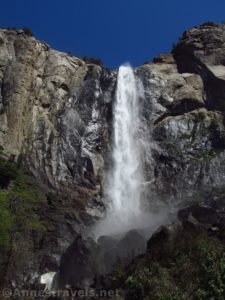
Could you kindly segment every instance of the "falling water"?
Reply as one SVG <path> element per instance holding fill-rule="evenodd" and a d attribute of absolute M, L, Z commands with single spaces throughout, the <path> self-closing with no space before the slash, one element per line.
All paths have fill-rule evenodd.
<path fill-rule="evenodd" d="M 119 225 L 125 226 L 131 222 L 134 223 L 140 214 L 140 203 L 141 187 L 140 183 L 143 181 L 143 177 L 141 163 L 141 158 L 139 138 L 139 128 L 140 124 L 139 109 L 140 108 L 139 101 L 140 96 L 139 89 L 140 85 L 133 72 L 132 68 L 129 66 L 121 66 L 119 69 L 116 94 L 116 99 L 114 107 L 114 124 L 113 157 L 113 168 L 109 178 L 107 195 L 110 203 L 110 212 Z"/>
<path fill-rule="evenodd" d="M 45 285 L 45 290 L 48 291 L 52 291 L 54 280 L 54 278 L 56 274 L 55 272 L 51 272 L 43 274 L 42 274 L 40 279 L 40 283 Z"/>
<path fill-rule="evenodd" d="M 141 82 L 135 75 L 132 68 L 128 65 L 124 65 L 119 68 L 117 83 L 116 97 L 113 110 L 113 139 L 112 162 L 112 167 L 107 176 L 107 183 L 105 189 L 105 198 L 108 205 L 107 217 L 103 222 L 99 224 L 97 231 L 100 229 L 100 234 L 106 234 L 124 232 L 132 228 L 137 228 L 143 225 L 142 215 L 140 205 L 141 191 L 142 193 L 143 172 L 141 156 L 141 135 L 140 100 L 143 93 L 143 88 Z"/>

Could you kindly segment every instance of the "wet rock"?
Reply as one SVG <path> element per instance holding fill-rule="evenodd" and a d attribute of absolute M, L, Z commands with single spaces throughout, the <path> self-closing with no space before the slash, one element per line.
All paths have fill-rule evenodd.
<path fill-rule="evenodd" d="M 119 241 L 117 245 L 118 250 L 119 248 L 120 253 L 120 257 L 131 257 L 131 259 L 136 256 L 145 252 L 146 248 L 146 239 L 136 230 L 131 230 L 125 234 L 124 238 Z"/>
<path fill-rule="evenodd" d="M 225 200 L 224 196 L 215 196 L 211 201 L 210 203 L 215 210 L 218 211 L 219 211 L 220 215 L 221 214 L 225 212 Z"/>
<path fill-rule="evenodd" d="M 102 250 L 105 251 L 110 250 L 114 248 L 118 241 L 118 239 L 114 237 L 108 236 L 100 236 L 97 241 Z"/>
<path fill-rule="evenodd" d="M 139 233 L 135 230 L 131 230 L 125 234 L 122 238 L 106 236 L 103 236 L 99 238 L 97 243 L 93 240 L 89 238 L 88 239 L 84 239 L 78 236 L 70 247 L 66 251 L 63 255 L 60 263 L 59 280 L 59 286 L 64 287 L 68 284 L 74 287 L 74 286 L 86 284 L 92 284 L 95 276 L 104 275 L 112 271 L 114 266 L 118 263 L 126 265 L 136 256 L 145 252 L 146 248 L 146 239 Z"/>
<path fill-rule="evenodd" d="M 207 224 L 213 224 L 220 223 L 220 216 L 215 209 L 211 208 L 213 207 L 202 206 L 198 204 L 195 205 L 178 211 L 178 219 L 183 222 L 184 222 L 188 221 L 190 216 L 194 217 L 198 223 Z"/>
<path fill-rule="evenodd" d="M 42 258 L 41 262 L 40 263 L 40 269 L 41 273 L 46 273 L 51 271 L 52 272 L 57 272 L 59 268 L 59 262 L 53 257 L 49 255 L 44 255 Z"/>
<path fill-rule="evenodd" d="M 182 223 L 176 222 L 174 223 L 166 226 L 164 225 L 161 226 L 156 230 L 148 241 L 147 243 L 147 247 L 148 251 L 165 251 L 160 247 L 164 244 L 168 244 L 171 246 L 172 246 L 174 241 L 183 228 L 181 224 Z"/>
<path fill-rule="evenodd" d="M 129 264 L 129 263 L 134 257 L 144 253 L 146 249 L 146 238 L 137 231 L 135 230 L 130 230 L 121 238 L 117 239 L 109 237 L 100 237 L 98 243 L 103 253 L 103 259 L 105 267 L 106 273 L 111 272 L 114 266 L 118 263 L 125 265 Z"/>
<path fill-rule="evenodd" d="M 68 284 L 75 286 L 82 283 L 87 282 L 91 283 L 95 274 L 100 274 L 102 268 L 99 257 L 100 253 L 98 245 L 90 238 L 85 240 L 80 236 L 78 236 L 73 243 L 66 251 L 62 256 L 60 265 L 59 278 L 59 286 L 64 287 Z"/>

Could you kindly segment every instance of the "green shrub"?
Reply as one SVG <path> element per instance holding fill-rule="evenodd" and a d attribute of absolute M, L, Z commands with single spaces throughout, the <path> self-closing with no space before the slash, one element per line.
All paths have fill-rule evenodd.
<path fill-rule="evenodd" d="M 198 113 L 198 119 L 200 120 L 204 120 L 207 116 L 207 112 L 205 111 L 201 111 L 201 109 Z"/>
<path fill-rule="evenodd" d="M 101 66 L 103 66 L 103 64 L 101 60 L 102 59 L 86 56 L 82 56 L 80 57 L 85 63 L 89 64 L 93 64 Z"/>
<path fill-rule="evenodd" d="M 27 36 L 33 36 L 33 34 L 31 30 L 32 29 L 27 28 L 29 27 L 25 27 L 24 26 L 23 31 Z"/>
<path fill-rule="evenodd" d="M 208 237 L 206 231 L 203 230 L 199 232 L 188 232 L 184 231 L 177 238 L 172 249 L 169 249 L 167 244 L 161 244 L 159 250 L 154 253 L 148 253 L 141 259 L 133 263 L 123 277 L 120 287 L 124 288 L 125 296 L 125 300 L 135 300 L 139 299 L 146 300 L 189 300 L 193 299 L 204 300 L 209 299 L 220 300 L 225 299 L 225 246 L 224 242 L 216 237 Z"/>
<path fill-rule="evenodd" d="M 46 203 L 46 199 L 42 192 L 38 188 L 34 183 L 32 178 L 25 174 L 19 170 L 16 178 L 13 183 L 13 187 L 9 193 L 9 200 L 11 204 L 11 208 L 15 216 L 18 228 L 37 229 L 44 229 L 44 223 L 40 219 L 39 211 L 41 211 L 42 206 Z"/>
<path fill-rule="evenodd" d="M 200 240 L 197 245 L 196 254 L 199 259 L 199 265 L 200 273 L 202 276 L 202 281 L 201 283 L 202 287 L 197 291 L 203 293 L 207 299 L 216 299 L 221 300 L 225 298 L 225 247 L 221 243 L 217 242 L 212 243 L 206 240 Z"/>
<path fill-rule="evenodd" d="M 0 246 L 8 245 L 11 238 L 11 234 L 13 230 L 19 231 L 35 229 L 40 230 L 46 230 L 46 224 L 41 219 L 41 212 L 46 203 L 46 199 L 42 192 L 38 188 L 33 179 L 17 168 L 14 164 L 0 160 L 0 230 Z"/>
<path fill-rule="evenodd" d="M 216 127 L 217 129 L 219 121 L 217 115 L 214 114 L 211 120 L 211 127 L 215 129 Z"/>
<path fill-rule="evenodd" d="M 148 300 L 152 299 L 157 300 L 182 300 L 184 295 L 183 291 L 178 287 L 174 281 L 173 277 L 172 277 L 167 269 L 161 266 L 157 263 L 153 262 L 151 266 L 140 269 L 132 274 L 126 281 L 126 285 L 127 291 L 125 300 L 134 300 L 143 299 Z"/>

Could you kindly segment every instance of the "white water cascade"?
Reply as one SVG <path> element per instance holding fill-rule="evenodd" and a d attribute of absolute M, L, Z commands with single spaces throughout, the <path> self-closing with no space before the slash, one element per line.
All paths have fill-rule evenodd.
<path fill-rule="evenodd" d="M 47 272 L 49 273 L 42 274 L 40 279 L 40 283 L 43 284 L 45 284 L 45 290 L 48 291 L 52 291 L 53 286 L 54 278 L 56 274 L 56 272 Z"/>
<path fill-rule="evenodd" d="M 119 70 L 118 76 L 116 96 L 116 100 L 114 108 L 114 121 L 113 160 L 113 167 L 109 179 L 107 192 L 110 204 L 109 213 L 119 226 L 125 226 L 125 227 L 131 223 L 135 223 L 140 214 L 140 206 L 141 182 L 143 182 L 143 178 L 141 162 L 141 152 L 139 140 L 139 128 L 140 124 L 139 111 L 140 107 L 139 103 L 140 91 L 139 92 L 140 85 L 135 76 L 131 67 L 129 66 L 121 66 Z"/>
<path fill-rule="evenodd" d="M 108 210 L 106 219 L 98 225 L 97 232 L 100 234 L 110 234 L 124 232 L 132 228 L 138 228 L 143 226 L 143 214 L 140 207 L 140 201 L 144 178 L 143 173 L 141 143 L 140 139 L 141 137 L 140 100 L 143 93 L 143 87 L 139 79 L 135 77 L 133 70 L 130 66 L 126 65 L 120 67 L 118 72 L 116 96 L 113 111 L 113 139 L 112 162 L 112 167 L 107 176 L 107 181 L 105 189 L 105 198 L 108 205 Z"/>

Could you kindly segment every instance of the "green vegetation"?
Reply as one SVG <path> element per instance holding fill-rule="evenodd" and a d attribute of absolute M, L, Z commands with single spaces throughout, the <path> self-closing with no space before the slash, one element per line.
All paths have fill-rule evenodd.
<path fill-rule="evenodd" d="M 204 160 L 211 159 L 216 156 L 217 153 L 215 151 L 211 150 L 202 150 L 200 153 L 200 150 L 198 154 L 197 152 L 196 158 L 200 160 Z"/>
<path fill-rule="evenodd" d="M 19 169 L 13 164 L 0 159 L 0 246 L 8 246 L 13 231 L 21 232 L 25 230 L 33 230 L 31 229 L 45 230 L 46 225 L 41 219 L 41 210 L 43 210 L 43 206 L 46 202 L 46 198 L 40 191 L 33 181 L 33 179 Z"/>
<path fill-rule="evenodd" d="M 198 115 L 198 119 L 199 121 L 204 120 L 207 116 L 207 112 L 203 110 L 199 110 Z"/>
<path fill-rule="evenodd" d="M 211 127 L 213 128 L 217 128 L 218 127 L 219 119 L 218 121 L 218 116 L 214 114 L 211 120 Z"/>
<path fill-rule="evenodd" d="M 89 64 L 93 64 L 101 66 L 103 66 L 103 64 L 101 60 L 102 59 L 86 56 L 82 56 L 80 57 L 85 63 Z"/>
<path fill-rule="evenodd" d="M 174 243 L 173 247 L 166 242 L 157 246 L 159 248 L 149 252 L 144 256 L 139 258 L 130 266 L 129 270 L 114 271 L 114 285 L 123 289 L 126 300 L 148 300 L 152 299 L 157 300 L 188 300 L 193 299 L 204 300 L 208 299 L 215 300 L 220 300 L 225 299 L 225 242 L 215 237 L 209 237 L 206 232 L 202 231 L 197 233 L 196 231 L 191 232 L 185 231 L 179 235 Z"/>
<path fill-rule="evenodd" d="M 25 28 L 24 26 L 23 31 L 27 36 L 33 36 L 33 34 L 30 28 L 26 27 Z"/>
<path fill-rule="evenodd" d="M 8 245 L 10 240 L 10 234 L 13 228 L 14 222 L 13 216 L 11 212 L 10 213 L 9 205 L 7 197 L 8 195 L 6 191 L 2 190 L 0 192 L 0 246 Z"/>
<path fill-rule="evenodd" d="M 40 219 L 40 215 L 37 213 L 41 210 L 41 206 L 47 202 L 45 197 L 34 183 L 32 178 L 20 171 L 19 170 L 17 176 L 13 183 L 13 188 L 9 192 L 9 200 L 11 204 L 11 208 L 16 218 L 17 227 L 21 228 L 21 229 L 25 228 L 30 229 L 44 229 L 44 223 Z"/>

